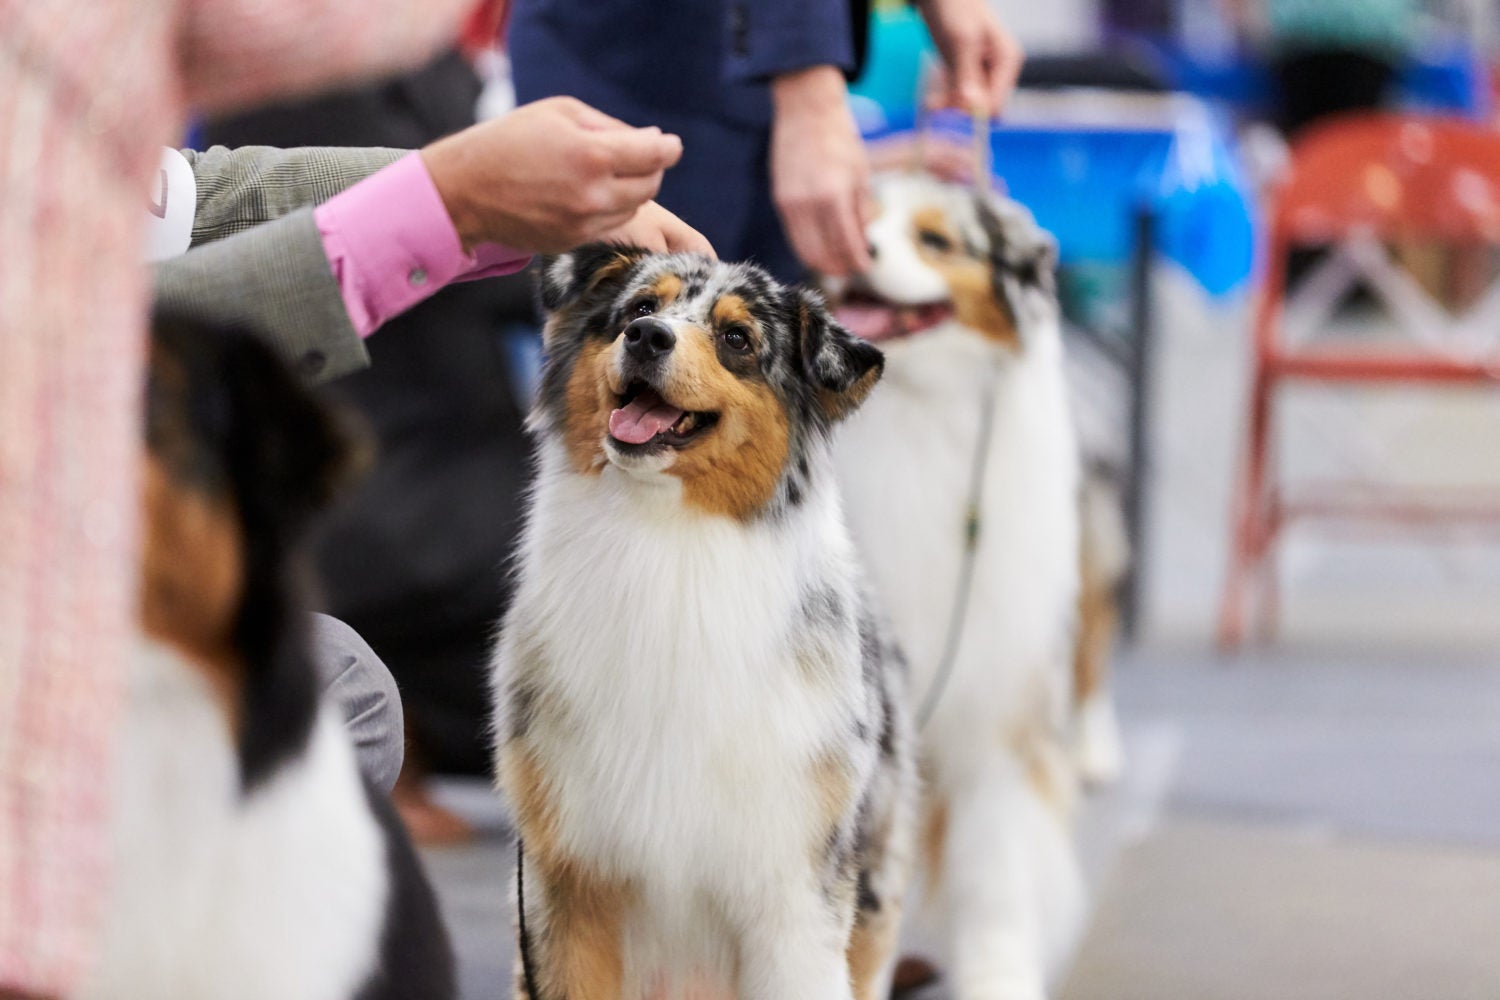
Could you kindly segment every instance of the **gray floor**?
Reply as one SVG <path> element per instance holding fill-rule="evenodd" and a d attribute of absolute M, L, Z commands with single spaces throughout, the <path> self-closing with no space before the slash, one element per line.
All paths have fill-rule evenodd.
<path fill-rule="evenodd" d="M 1096 894 L 1095 919 L 1060 995 L 1062 1000 L 1344 1000 L 1496 1000 L 1500 993 L 1500 750 L 1500 665 L 1481 655 L 1283 651 L 1228 661 L 1202 655 L 1139 652 L 1121 665 L 1119 698 L 1131 761 L 1122 785 L 1089 803 L 1079 840 Z M 475 846 L 427 852 L 461 955 L 465 1000 L 491 1000 L 510 995 L 508 875 L 513 859 L 499 830 L 502 820 L 487 790 L 471 786 L 446 789 L 463 810 L 484 820 L 490 833 Z"/>

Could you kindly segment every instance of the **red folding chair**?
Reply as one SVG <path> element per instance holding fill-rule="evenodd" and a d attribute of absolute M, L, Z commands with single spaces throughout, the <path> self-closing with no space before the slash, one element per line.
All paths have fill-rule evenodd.
<path fill-rule="evenodd" d="M 1260 632 L 1272 631 L 1278 607 L 1273 552 L 1281 528 L 1297 517 L 1369 518 L 1398 526 L 1454 520 L 1500 519 L 1500 498 L 1484 496 L 1457 503 L 1384 490 L 1333 488 L 1314 495 L 1286 496 L 1276 476 L 1273 403 L 1282 380 L 1335 384 L 1477 384 L 1500 380 L 1500 282 L 1458 316 L 1437 302 L 1391 256 L 1391 247 L 1424 245 L 1456 250 L 1500 247 L 1500 134 L 1459 120 L 1387 115 L 1361 116 L 1335 120 L 1308 133 L 1292 150 L 1288 172 L 1271 198 L 1269 237 L 1263 283 L 1254 314 L 1254 363 L 1245 448 L 1236 491 L 1230 562 L 1219 618 L 1220 647 L 1235 648 L 1243 639 L 1252 597 L 1258 601 Z M 1400 341 L 1326 340 L 1317 336 L 1345 293 L 1358 283 L 1370 289 L 1402 330 Z M 1329 250 L 1289 300 L 1285 283 L 1290 252 L 1313 244 Z"/>

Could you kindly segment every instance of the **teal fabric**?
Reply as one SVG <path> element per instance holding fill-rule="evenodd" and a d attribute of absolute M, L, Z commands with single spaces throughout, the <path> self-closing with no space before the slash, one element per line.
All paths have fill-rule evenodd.
<path fill-rule="evenodd" d="M 1278 50 L 1333 47 L 1395 55 L 1410 50 L 1416 13 L 1416 0 L 1267 0 L 1267 13 L 1272 42 Z"/>

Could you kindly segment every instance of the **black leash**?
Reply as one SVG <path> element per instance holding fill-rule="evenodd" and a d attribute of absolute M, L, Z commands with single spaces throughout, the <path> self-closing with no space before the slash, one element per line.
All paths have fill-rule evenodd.
<path fill-rule="evenodd" d="M 992 437 L 999 370 L 997 365 L 990 375 L 981 400 L 981 419 L 973 462 L 965 516 L 962 560 L 947 633 L 937 671 L 916 715 L 916 728 L 920 732 L 931 718 L 952 676 L 969 610 L 982 520 L 983 488 Z M 971 114 L 974 169 L 973 186 L 979 197 L 989 192 L 993 185 L 990 147 L 991 123 L 988 114 L 975 110 Z M 917 96 L 918 118 L 914 126 L 915 138 L 911 170 L 925 170 L 925 146 L 929 125 L 925 115 L 925 83 L 920 83 Z"/>
<path fill-rule="evenodd" d="M 964 528 L 963 550 L 956 591 L 943 651 L 937 672 L 924 697 L 916 717 L 916 728 L 920 732 L 931 718 L 952 676 L 969 610 L 982 521 L 983 492 L 993 430 L 999 372 L 998 363 L 989 376 L 981 402 L 981 418 L 972 465 Z"/>
<path fill-rule="evenodd" d="M 524 845 L 519 833 L 516 838 L 517 860 L 517 890 L 519 951 L 522 968 L 523 978 L 530 1000 L 543 1000 L 537 988 L 530 950 L 530 942 L 526 924 L 526 913 L 524 887 Z"/>

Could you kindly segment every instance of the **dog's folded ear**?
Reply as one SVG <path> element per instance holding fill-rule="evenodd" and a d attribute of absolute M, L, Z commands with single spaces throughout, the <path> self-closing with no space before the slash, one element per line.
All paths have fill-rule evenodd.
<path fill-rule="evenodd" d="M 650 254 L 649 250 L 638 246 L 603 242 L 587 244 L 562 254 L 544 257 L 541 266 L 541 299 L 543 307 L 550 312 L 571 306 L 588 294 L 605 290 L 623 280 L 634 264 Z"/>
<path fill-rule="evenodd" d="M 851 413 L 863 402 L 883 372 L 884 356 L 878 348 L 852 334 L 833 319 L 820 295 L 812 290 L 799 288 L 790 292 L 793 329 L 798 331 L 804 374 L 815 390 L 818 406 L 829 421 L 839 421 Z"/>
<path fill-rule="evenodd" d="M 978 215 L 990 245 L 990 261 L 996 296 L 1009 310 L 1013 322 L 1021 329 L 1027 322 L 1028 300 L 1035 301 L 1038 296 L 1047 303 L 1055 306 L 1058 250 L 1055 238 L 1037 224 L 1029 211 L 1018 203 L 998 195 L 979 196 Z"/>

